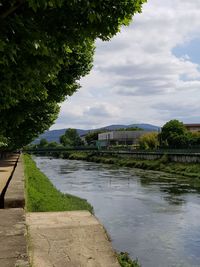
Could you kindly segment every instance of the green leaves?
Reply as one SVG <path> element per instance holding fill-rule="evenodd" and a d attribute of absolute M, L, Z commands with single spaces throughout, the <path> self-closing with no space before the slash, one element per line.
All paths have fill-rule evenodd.
<path fill-rule="evenodd" d="M 191 141 L 190 140 L 190 134 L 185 127 L 183 123 L 177 120 L 171 120 L 164 125 L 160 134 L 160 137 L 162 146 L 165 146 L 171 148 L 187 148 L 189 145 Z"/>
<path fill-rule="evenodd" d="M 141 12 L 141 7 L 145 0 L 120 0 L 116 1 L 110 0 L 9 0 L 11 1 L 2 0 L 0 11 L 0 89 L 0 130 L 2 129 L 4 137 L 10 137 L 10 144 L 20 146 L 30 142 L 34 136 L 49 128 L 57 115 L 57 103 L 61 102 L 71 95 L 80 87 L 77 81 L 91 70 L 92 66 L 95 39 L 99 38 L 103 40 L 108 40 L 117 33 L 122 25 L 128 25 L 133 15 L 138 12 Z M 14 122 L 12 126 L 7 122 L 12 112 Z M 12 132 L 20 136 L 21 140 L 10 133 Z M 53 111 L 49 108 L 53 105 Z"/>
<path fill-rule="evenodd" d="M 143 133 L 145 134 L 141 136 L 139 140 L 139 144 L 141 149 L 145 149 L 146 150 L 150 149 L 151 150 L 156 149 L 160 146 L 159 145 L 158 133 L 154 132 L 149 132 L 151 133 Z"/>
<path fill-rule="evenodd" d="M 100 130 L 96 131 L 92 131 L 87 133 L 85 137 L 85 139 L 88 145 L 90 145 L 95 144 L 95 143 L 98 139 L 98 134 L 102 133 L 103 131 L 104 130 Z"/>
<path fill-rule="evenodd" d="M 60 137 L 60 143 L 65 146 L 71 147 L 75 147 L 83 145 L 83 143 L 81 139 L 76 130 L 77 129 L 73 129 L 69 128 L 70 129 L 66 130 L 65 134 Z"/>
<path fill-rule="evenodd" d="M 46 10 L 48 8 L 61 8 L 64 1 L 65 0 L 48 0 L 50 1 L 42 0 L 27 0 L 29 7 L 33 9 L 36 13 L 38 9 L 42 9 Z"/>
<path fill-rule="evenodd" d="M 8 146 L 8 139 L 2 135 L 0 135 L 0 148 L 4 148 Z"/>

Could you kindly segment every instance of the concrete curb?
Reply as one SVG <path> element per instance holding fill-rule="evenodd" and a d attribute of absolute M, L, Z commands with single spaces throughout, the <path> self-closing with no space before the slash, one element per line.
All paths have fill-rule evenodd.
<path fill-rule="evenodd" d="M 4 199 L 6 191 L 14 173 L 16 168 L 19 157 L 18 155 L 13 155 L 15 154 L 11 155 L 6 159 L 0 161 L 0 175 L 2 171 L 2 175 L 0 177 L 0 209 L 4 208 Z"/>
<path fill-rule="evenodd" d="M 4 208 L 24 208 L 25 204 L 25 195 L 24 183 L 25 179 L 24 174 L 24 170 L 23 165 L 22 156 L 20 155 L 16 166 L 13 174 L 6 191 L 4 197 Z"/>

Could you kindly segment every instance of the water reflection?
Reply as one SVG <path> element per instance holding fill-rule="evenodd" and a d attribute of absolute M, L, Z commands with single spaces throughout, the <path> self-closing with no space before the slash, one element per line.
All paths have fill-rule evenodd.
<path fill-rule="evenodd" d="M 200 266 L 200 214 L 199 210 L 200 204 L 199 183 L 193 180 L 164 173 L 117 167 L 79 161 L 71 161 L 59 159 L 36 158 L 37 165 L 42 169 L 58 189 L 65 193 L 73 194 L 87 199 L 94 207 L 96 216 L 102 221 L 111 236 L 113 242 L 113 246 L 120 251 L 128 251 L 133 258 L 138 257 L 143 267 L 194 266 Z"/>

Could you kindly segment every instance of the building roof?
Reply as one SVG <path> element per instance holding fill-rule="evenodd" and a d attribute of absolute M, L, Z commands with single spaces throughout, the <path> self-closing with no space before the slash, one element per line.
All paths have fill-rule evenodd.
<path fill-rule="evenodd" d="M 193 123 L 189 124 L 184 124 L 184 126 L 189 127 L 200 127 L 200 123 Z"/>

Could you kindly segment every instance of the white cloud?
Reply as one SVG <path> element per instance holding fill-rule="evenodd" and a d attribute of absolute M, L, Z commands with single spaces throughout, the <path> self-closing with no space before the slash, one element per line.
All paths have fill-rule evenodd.
<path fill-rule="evenodd" d="M 109 42 L 97 41 L 97 46 L 94 64 L 94 68 L 90 74 L 81 80 L 82 88 L 62 105 L 61 114 L 58 122 L 51 128 L 68 127 L 86 128 L 103 126 L 107 124 L 145 122 L 161 125 L 166 121 L 178 115 L 183 121 L 195 121 L 200 120 L 199 112 L 197 102 L 200 96 L 200 73 L 198 64 L 191 62 L 189 56 L 178 58 L 172 53 L 172 49 L 177 46 L 188 42 L 200 35 L 200 1 L 196 0 L 150 0 L 144 5 L 143 13 L 135 16 L 132 24 L 128 28 L 123 28 L 121 32 Z M 193 106 L 192 110 L 186 107 Z M 163 104 L 165 110 L 161 109 Z"/>

